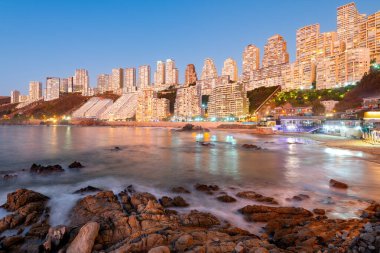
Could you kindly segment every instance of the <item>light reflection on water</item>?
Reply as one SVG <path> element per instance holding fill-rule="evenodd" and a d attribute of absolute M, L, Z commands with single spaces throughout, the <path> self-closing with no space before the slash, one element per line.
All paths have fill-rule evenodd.
<path fill-rule="evenodd" d="M 380 165 L 367 161 L 371 157 L 363 153 L 324 147 L 310 140 L 277 136 L 257 136 L 239 133 L 216 131 L 201 133 L 174 132 L 168 129 L 137 128 L 87 127 L 54 126 L 50 127 L 14 126 L 10 127 L 0 126 L 0 171 L 18 171 L 29 168 L 32 163 L 51 164 L 62 164 L 67 171 L 63 174 L 46 177 L 32 177 L 25 173 L 16 180 L 0 184 L 0 200 L 5 200 L 6 193 L 21 187 L 30 188 L 37 188 L 49 194 L 60 193 L 60 199 L 65 198 L 73 191 L 88 184 L 95 186 L 103 185 L 107 188 L 122 188 L 132 184 L 158 189 L 165 192 L 173 185 L 182 185 L 191 189 L 196 182 L 220 185 L 225 190 L 231 186 L 254 190 L 272 196 L 277 195 L 281 203 L 289 205 L 284 199 L 290 195 L 305 191 L 316 198 L 311 202 L 320 203 L 327 196 L 336 196 L 343 201 L 350 199 L 347 195 L 380 200 L 378 193 L 380 189 Z M 329 178 L 335 178 L 349 183 L 351 189 L 346 193 L 342 194 L 332 191 L 328 186 Z M 87 167 L 79 171 L 66 169 L 68 165 L 75 160 L 84 163 Z M 246 150 L 240 146 L 245 143 L 254 144 L 262 147 L 264 150 Z M 212 142 L 214 146 L 203 146 L 196 142 Z M 120 152 L 111 151 L 114 146 L 122 147 Z M 198 204 L 207 207 L 206 203 Z M 237 210 L 227 210 L 233 212 Z"/>

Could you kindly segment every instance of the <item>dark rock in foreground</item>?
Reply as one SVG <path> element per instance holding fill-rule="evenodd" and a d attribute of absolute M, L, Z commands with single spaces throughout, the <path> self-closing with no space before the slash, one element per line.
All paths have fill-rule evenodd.
<path fill-rule="evenodd" d="M 262 195 L 253 191 L 244 191 L 236 194 L 237 197 L 246 199 L 253 200 L 259 202 L 271 204 L 275 204 L 277 205 L 278 203 L 274 198 L 265 196 Z"/>
<path fill-rule="evenodd" d="M 84 167 L 80 162 L 76 161 L 75 161 L 69 165 L 69 168 L 84 168 Z"/>
<path fill-rule="evenodd" d="M 210 213 L 193 210 L 187 213 L 178 214 L 165 208 L 154 195 L 146 192 L 130 192 L 125 190 L 116 195 L 110 191 L 102 191 L 96 194 L 87 196 L 78 201 L 71 211 L 70 224 L 50 227 L 48 221 L 49 210 L 46 206 L 48 197 L 36 192 L 24 189 L 8 194 L 7 202 L 2 206 L 12 213 L 0 220 L 0 232 L 17 229 L 19 234 L 0 238 L 0 252 L 12 253 L 17 252 L 65 252 L 70 253 L 111 252 L 115 253 L 128 252 L 208 252 L 261 253 L 320 252 L 378 252 L 380 248 L 380 205 L 375 203 L 368 207 L 362 214 L 370 219 L 354 219 L 350 220 L 330 219 L 323 215 L 323 209 L 313 209 L 318 216 L 303 208 L 250 205 L 239 210 L 250 221 L 267 223 L 261 238 L 246 231 L 232 226 Z M 176 199 L 167 198 L 172 202 Z"/>
<path fill-rule="evenodd" d="M 64 169 L 59 165 L 51 165 L 45 166 L 34 164 L 33 164 L 30 169 L 31 174 L 32 173 L 41 174 L 47 174 L 59 172 L 64 172 Z"/>
<path fill-rule="evenodd" d="M 330 179 L 329 183 L 330 187 L 332 187 L 342 189 L 348 189 L 348 185 L 345 183 L 332 179 Z"/>
<path fill-rule="evenodd" d="M 7 195 L 7 202 L 0 206 L 10 212 L 12 212 L 0 220 L 0 234 L 7 230 L 18 230 L 18 235 L 11 236 L 3 238 L 0 238 L 0 250 L 5 250 L 5 252 L 37 252 L 39 244 L 46 235 L 49 229 L 48 214 L 49 210 L 46 205 L 49 198 L 42 194 L 26 189 L 20 189 Z M 19 235 L 28 228 L 28 230 L 24 236 Z"/>
<path fill-rule="evenodd" d="M 82 188 L 73 192 L 75 194 L 81 194 L 86 193 L 97 192 L 102 191 L 102 189 L 91 186 L 86 186 L 88 187 Z"/>

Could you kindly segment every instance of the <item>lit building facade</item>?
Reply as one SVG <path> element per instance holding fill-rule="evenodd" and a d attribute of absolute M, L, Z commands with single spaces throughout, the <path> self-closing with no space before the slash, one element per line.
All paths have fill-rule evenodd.
<path fill-rule="evenodd" d="M 178 70 L 175 66 L 175 61 L 171 59 L 167 59 L 166 61 L 165 70 L 165 84 L 169 86 L 178 84 Z"/>
<path fill-rule="evenodd" d="M 377 12 L 368 16 L 360 25 L 359 32 L 360 30 L 359 41 L 359 47 L 362 47 L 369 48 L 370 52 L 370 58 L 371 60 L 375 60 L 379 65 L 380 63 L 380 11 Z"/>
<path fill-rule="evenodd" d="M 236 82 L 238 79 L 238 69 L 236 61 L 231 58 L 227 58 L 224 62 L 224 65 L 222 71 L 222 75 L 225 76 L 229 76 L 230 80 L 234 82 Z"/>
<path fill-rule="evenodd" d="M 124 81 L 123 69 L 121 68 L 114 68 L 116 69 L 112 69 L 112 89 L 113 93 L 117 94 L 121 94 L 124 84 L 123 85 Z"/>
<path fill-rule="evenodd" d="M 100 93 L 104 93 L 113 89 L 112 88 L 111 82 L 112 78 L 110 75 L 106 74 L 101 74 L 97 76 L 97 84 L 98 92 Z"/>
<path fill-rule="evenodd" d="M 359 13 L 354 2 L 341 6 L 337 8 L 337 29 L 338 39 L 345 42 L 347 49 L 353 48 L 358 46 L 359 42 L 359 31 L 360 27 L 359 26 L 365 19 L 365 15 Z"/>
<path fill-rule="evenodd" d="M 147 88 L 150 86 L 151 82 L 151 69 L 149 65 L 141 65 L 143 66 L 139 66 L 138 73 L 138 87 L 136 88 L 141 89 Z"/>
<path fill-rule="evenodd" d="M 235 82 L 236 83 L 232 83 L 221 85 L 219 85 L 213 89 L 211 93 L 210 98 L 208 105 L 208 117 L 211 118 L 218 118 L 218 119 L 232 116 L 237 117 L 244 117 L 248 114 L 249 110 L 249 101 L 243 84 Z"/>
<path fill-rule="evenodd" d="M 75 74 L 73 84 L 73 92 L 80 92 L 84 95 L 86 95 L 88 91 L 89 87 L 89 78 L 88 71 L 85 69 L 77 69 L 75 72 Z"/>
<path fill-rule="evenodd" d="M 20 101 L 20 92 L 18 90 L 14 90 L 12 91 L 11 92 L 11 102 L 12 104 L 17 103 L 21 102 Z"/>
<path fill-rule="evenodd" d="M 136 117 L 136 121 L 140 122 L 159 121 L 167 118 L 170 114 L 170 104 L 169 100 L 165 99 L 160 99 L 156 98 L 156 92 L 151 88 L 143 88 L 138 93 L 137 104 Z"/>
<path fill-rule="evenodd" d="M 154 74 L 154 85 L 160 86 L 161 85 L 165 84 L 165 62 L 161 61 L 157 61 L 157 65 L 156 70 Z"/>
<path fill-rule="evenodd" d="M 262 64 L 264 68 L 277 65 L 285 64 L 289 62 L 289 55 L 287 51 L 287 44 L 283 37 L 280 35 L 276 34 L 268 39 L 266 44 L 264 48 L 264 53 L 263 60 Z"/>
<path fill-rule="evenodd" d="M 316 89 L 327 89 L 336 88 L 351 84 L 355 84 L 360 81 L 362 77 L 365 73 L 369 71 L 370 65 L 370 50 L 367 48 L 351 48 L 341 53 L 331 57 L 327 57 L 318 62 L 317 68 L 317 72 Z"/>
<path fill-rule="evenodd" d="M 54 77 L 47 77 L 46 82 L 46 87 L 45 100 L 48 101 L 54 100 L 59 98 L 60 94 L 60 78 Z"/>
<path fill-rule="evenodd" d="M 177 93 L 176 98 L 174 109 L 174 115 L 177 119 L 182 120 L 182 119 L 187 120 L 188 120 L 201 115 L 201 96 L 199 88 L 195 86 L 189 86 L 191 87 L 186 87 L 177 89 Z"/>
<path fill-rule="evenodd" d="M 260 68 L 260 49 L 255 46 L 251 44 L 247 46 L 246 46 L 243 52 L 242 57 L 242 70 L 243 80 L 245 80 L 249 79 L 249 77 L 250 73 Z"/>
<path fill-rule="evenodd" d="M 124 92 L 126 93 L 135 92 L 136 90 L 136 69 L 134 68 L 126 68 L 124 71 L 125 76 L 124 77 Z"/>
<path fill-rule="evenodd" d="M 209 58 L 206 58 L 204 62 L 204 63 L 201 76 L 201 80 L 211 79 L 219 77 L 213 60 Z"/>
<path fill-rule="evenodd" d="M 32 81 L 30 82 L 29 83 L 29 94 L 28 99 L 31 101 L 35 101 L 39 100 L 43 98 L 43 92 L 42 83 L 38 81 Z"/>

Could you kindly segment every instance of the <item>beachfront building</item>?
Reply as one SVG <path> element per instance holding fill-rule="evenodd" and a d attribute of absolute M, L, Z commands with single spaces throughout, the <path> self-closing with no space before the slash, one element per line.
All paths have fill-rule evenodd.
<path fill-rule="evenodd" d="M 137 100 L 136 121 L 143 122 L 156 121 L 160 121 L 165 119 L 169 117 L 170 113 L 170 104 L 168 99 L 160 99 L 156 97 L 156 92 L 151 88 L 146 88 L 139 91 Z"/>
<path fill-rule="evenodd" d="M 176 98 L 174 109 L 174 115 L 176 119 L 180 121 L 183 120 L 187 121 L 201 115 L 201 99 L 200 90 L 195 86 L 189 86 L 191 87 L 186 87 L 177 89 L 177 93 Z"/>
<path fill-rule="evenodd" d="M 175 61 L 171 59 L 167 59 L 166 61 L 165 68 L 165 85 L 168 86 L 177 85 L 178 83 L 178 70 L 175 65 Z"/>
<path fill-rule="evenodd" d="M 213 120 L 216 119 L 224 119 L 230 117 L 245 117 L 248 113 L 249 105 L 249 101 L 246 92 L 242 83 L 235 82 L 235 83 L 220 84 L 213 89 L 211 93 L 208 105 L 208 118 Z"/>

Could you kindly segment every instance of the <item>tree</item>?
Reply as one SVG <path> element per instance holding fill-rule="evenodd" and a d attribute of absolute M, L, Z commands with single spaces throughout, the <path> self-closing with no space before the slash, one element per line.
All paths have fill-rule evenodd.
<path fill-rule="evenodd" d="M 317 101 L 313 102 L 312 107 L 313 116 L 314 115 L 319 116 L 325 113 L 325 106 L 323 104 L 322 105 L 318 99 Z"/>

